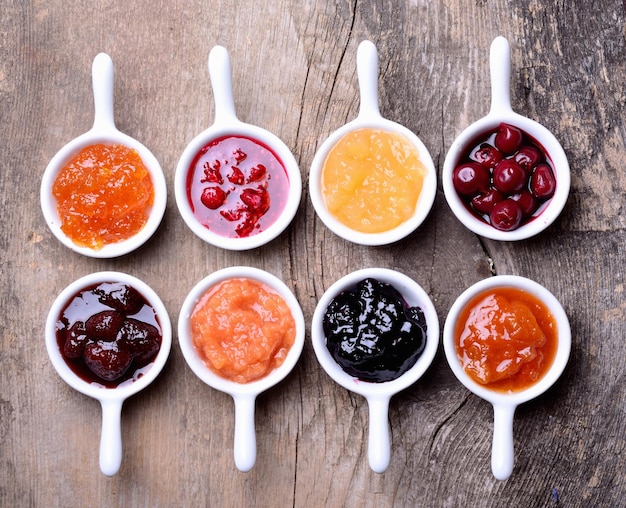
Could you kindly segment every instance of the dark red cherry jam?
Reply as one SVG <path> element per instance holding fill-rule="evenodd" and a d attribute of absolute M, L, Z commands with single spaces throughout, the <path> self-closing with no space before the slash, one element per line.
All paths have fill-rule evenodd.
<path fill-rule="evenodd" d="M 532 220 L 541 213 L 556 191 L 556 180 L 552 163 L 542 146 L 526 133 L 514 126 L 503 123 L 495 130 L 487 133 L 472 144 L 453 171 L 452 175 L 454 188 L 469 210 L 485 222 L 502 231 L 511 231 Z"/>
<path fill-rule="evenodd" d="M 261 232 L 275 222 L 285 207 L 289 190 L 289 180 L 284 165 L 277 155 L 268 147 L 256 140 L 239 136 L 226 136 L 212 141 L 202 148 L 195 158 L 189 170 L 187 181 L 187 193 L 193 213 L 203 226 L 218 234 L 227 237 L 247 237 Z"/>
<path fill-rule="evenodd" d="M 326 346 L 334 359 L 346 373 L 363 381 L 372 382 L 384 382 L 394 380 L 413 367 L 425 349 L 427 327 L 423 310 L 418 307 L 409 307 L 400 292 L 391 285 L 372 278 L 367 278 L 358 283 L 355 287 L 342 292 L 331 301 L 323 317 L 323 328 L 326 339 Z"/>
<path fill-rule="evenodd" d="M 114 388 L 122 384 L 136 380 L 150 367 L 160 349 L 162 341 L 162 334 L 160 325 L 154 309 L 136 289 L 120 282 L 104 282 L 83 289 L 70 300 L 57 320 L 56 329 L 57 342 L 63 358 L 74 373 L 87 382 L 100 384 L 108 388 Z"/>

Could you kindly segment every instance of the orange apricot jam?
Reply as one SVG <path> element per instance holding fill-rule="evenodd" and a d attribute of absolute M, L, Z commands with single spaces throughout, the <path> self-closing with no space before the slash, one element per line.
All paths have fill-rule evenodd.
<path fill-rule="evenodd" d="M 296 323 L 289 307 L 283 298 L 275 290 L 260 282 L 245 278 L 236 278 L 222 281 L 211 288 L 200 298 L 191 315 L 191 333 L 193 344 L 200 357 L 211 370 L 222 377 L 240 383 L 247 383 L 264 377 L 283 363 L 296 338 Z"/>
<path fill-rule="evenodd" d="M 496 391 L 509 393 L 523 390 L 533 385 L 547 373 L 555 358 L 558 342 L 558 333 L 555 319 L 545 304 L 532 294 L 515 288 L 506 287 L 487 290 L 470 301 L 460 314 L 455 330 L 456 350 L 465 371 L 473 380 Z"/>
<path fill-rule="evenodd" d="M 70 160 L 60 171 L 54 182 L 52 192 L 57 201 L 57 211 L 62 224 L 60 229 L 77 245 L 99 251 L 104 245 L 122 241 L 131 237 L 142 229 L 146 223 L 154 200 L 154 188 L 149 172 L 136 150 L 118 144 L 114 145 L 94 144 L 83 149 Z"/>
<path fill-rule="evenodd" d="M 382 130 L 364 128 L 347 134 L 331 149 L 324 163 L 322 171 L 322 194 L 329 212 L 340 222 L 354 230 L 365 233 L 376 233 L 388 231 L 405 222 L 413 216 L 422 190 L 426 169 L 419 157 L 418 150 L 410 140 L 401 134 Z"/>

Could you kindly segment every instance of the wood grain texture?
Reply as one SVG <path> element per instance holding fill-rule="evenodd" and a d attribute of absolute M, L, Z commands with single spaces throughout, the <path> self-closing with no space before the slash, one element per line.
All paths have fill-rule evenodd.
<path fill-rule="evenodd" d="M 624 359 L 626 352 L 625 256 L 626 62 L 623 3 L 613 0 L 569 2 L 522 0 L 295 1 L 152 1 L 6 0 L 0 9 L 0 121 L 2 125 L 0 263 L 0 506 L 295 506 L 554 507 L 621 506 L 626 492 Z M 570 318 L 573 334 L 572 358 L 563 376 L 547 394 L 518 408 L 515 420 L 516 464 L 510 480 L 496 481 L 490 471 L 492 407 L 465 390 L 452 375 L 441 348 L 431 368 L 419 382 L 392 399 L 389 416 L 393 443 L 390 468 L 383 474 L 371 473 L 367 461 L 367 409 L 365 400 L 335 385 L 317 363 L 310 340 L 310 321 L 318 299 L 335 280 L 355 269 L 373 265 L 400 270 L 415 279 L 432 296 L 442 327 L 449 307 L 466 286 L 494 274 L 521 274 L 542 283 L 560 299 Z M 253 265 L 279 276 L 295 291 L 307 321 L 307 341 L 297 369 L 282 383 L 257 400 L 258 463 L 249 474 L 236 471 L 232 451 L 234 415 L 232 399 L 202 384 L 185 364 L 176 337 L 166 369 L 152 386 L 125 403 L 122 418 L 124 459 L 118 476 L 105 478 L 98 469 L 100 405 L 67 387 L 49 364 L 42 331 L 49 306 L 64 286 L 86 273 L 109 269 L 128 272 L 144 280 L 163 298 L 175 329 L 182 300 L 197 281 L 217 269 L 235 265 Z M 329 134 L 357 115 L 359 104 L 355 49 L 364 38 L 374 41 L 380 54 L 380 113 L 416 132 L 430 151 L 440 173 L 449 146 L 462 129 L 489 112 L 489 44 L 498 34 L 509 38 L 512 50 L 511 98 L 514 110 L 546 125 L 563 145 L 572 167 L 572 190 L 564 213 L 547 232 L 531 240 L 510 244 L 484 240 L 465 230 L 448 209 L 440 186 L 432 213 L 418 232 L 392 246 L 372 248 L 353 245 L 334 236 L 316 217 L 307 192 L 309 167 L 316 151 Z M 173 181 L 177 160 L 189 141 L 212 123 L 215 109 L 207 70 L 207 54 L 216 43 L 228 48 L 233 66 L 233 89 L 239 119 L 273 131 L 293 150 L 302 170 L 304 194 L 291 228 L 271 244 L 251 252 L 227 252 L 204 244 L 184 225 L 174 202 Z M 48 161 L 67 142 L 92 127 L 91 62 L 101 50 L 110 54 L 115 65 L 115 117 L 118 128 L 145 144 L 161 162 L 169 186 L 168 207 L 162 225 L 147 245 L 122 259 L 100 260 L 83 258 L 60 245 L 47 228 L 39 208 L 39 180 Z"/>

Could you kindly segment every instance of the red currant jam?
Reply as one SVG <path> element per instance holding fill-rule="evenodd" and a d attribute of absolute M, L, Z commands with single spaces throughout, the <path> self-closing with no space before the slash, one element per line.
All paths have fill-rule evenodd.
<path fill-rule="evenodd" d="M 160 324 L 153 308 L 136 289 L 120 282 L 104 282 L 83 289 L 70 300 L 57 320 L 56 329 L 57 344 L 65 361 L 74 373 L 87 382 L 100 384 L 107 388 L 114 388 L 137 379 L 149 368 L 161 348 L 162 336 Z"/>
<path fill-rule="evenodd" d="M 534 219 L 541 213 L 554 194 L 556 187 L 555 172 L 549 156 L 537 141 L 525 132 L 514 126 L 503 123 L 496 130 L 486 133 L 473 142 L 461 158 L 459 163 L 453 170 L 453 184 L 456 191 L 469 210 L 485 222 L 502 231 L 512 231 Z"/>
<path fill-rule="evenodd" d="M 331 301 L 323 317 L 323 328 L 326 339 L 326 345 L 333 358 L 346 373 L 363 381 L 379 383 L 394 380 L 413 367 L 425 349 L 427 327 L 423 310 L 418 307 L 409 307 L 400 292 L 390 284 L 369 278 L 361 281 L 353 288 L 342 292 Z"/>
<path fill-rule="evenodd" d="M 202 148 L 193 160 L 187 179 L 187 194 L 193 213 L 200 222 L 211 231 L 226 237 L 247 237 L 261 232 L 275 222 L 285 207 L 289 190 L 289 179 L 282 161 L 269 147 L 254 139 L 238 136 L 226 136 L 212 141 Z"/>

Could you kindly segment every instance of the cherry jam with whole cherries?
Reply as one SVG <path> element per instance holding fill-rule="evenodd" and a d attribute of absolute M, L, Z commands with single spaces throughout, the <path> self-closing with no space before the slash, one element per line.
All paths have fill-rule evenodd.
<path fill-rule="evenodd" d="M 83 289 L 70 300 L 58 318 L 56 326 L 57 343 L 63 358 L 72 371 L 86 382 L 99 384 L 107 388 L 114 388 L 135 380 L 141 377 L 155 359 L 160 349 L 162 341 L 161 327 L 155 311 L 145 298 L 134 288 L 121 282 L 103 282 Z"/>
<path fill-rule="evenodd" d="M 488 224 L 501 231 L 512 231 L 532 220 L 541 213 L 556 190 L 556 182 L 555 173 L 548 155 L 538 142 L 517 127 L 502 122 L 496 130 L 487 133 L 471 146 L 454 169 L 452 177 L 455 190 L 470 211 Z"/>
<path fill-rule="evenodd" d="M 194 214 L 201 224 L 218 234 L 227 237 L 248 237 L 263 231 L 277 220 L 286 205 L 289 188 L 289 180 L 284 165 L 277 155 L 268 147 L 256 140 L 241 136 L 225 136 L 212 141 L 202 148 L 192 162 L 187 179 L 187 196 Z"/>

